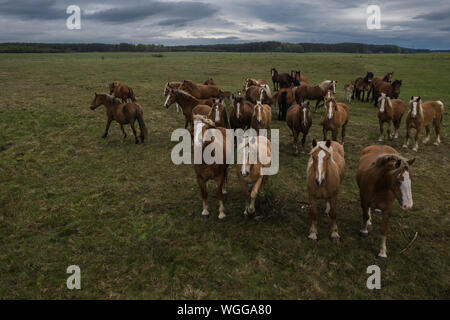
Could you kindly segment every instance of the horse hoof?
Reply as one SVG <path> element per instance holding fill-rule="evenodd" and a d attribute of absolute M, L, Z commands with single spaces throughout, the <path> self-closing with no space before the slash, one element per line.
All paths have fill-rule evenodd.
<path fill-rule="evenodd" d="M 418 152 L 418 148 L 414 148 L 412 149 L 414 152 Z"/>
<path fill-rule="evenodd" d="M 432 143 L 436 146 L 439 146 L 440 143 L 436 142 Z"/>
<path fill-rule="evenodd" d="M 407 148 L 409 147 L 405 144 L 401 147 L 406 148 Z"/>
<path fill-rule="evenodd" d="M 204 209 L 201 214 L 202 214 L 202 216 L 206 218 L 209 217 L 209 211 L 205 209 Z"/>
<path fill-rule="evenodd" d="M 221 220 L 224 220 L 226 217 L 225 213 L 221 212 L 223 213 L 220 213 L 218 217 L 220 221 Z"/>
<path fill-rule="evenodd" d="M 312 241 L 317 242 L 318 238 L 317 240 L 317 235 L 315 234 L 309 234 L 308 239 L 310 239 Z"/>
<path fill-rule="evenodd" d="M 368 231 L 360 231 L 359 234 L 361 238 L 367 238 L 369 234 Z"/>
<path fill-rule="evenodd" d="M 340 237 L 338 236 L 336 237 L 330 237 L 331 241 L 334 243 L 339 243 L 340 241 Z"/>
<path fill-rule="evenodd" d="M 383 254 L 385 255 L 383 255 L 379 253 L 377 256 L 377 258 L 384 261 L 387 260 L 387 255 Z"/>
<path fill-rule="evenodd" d="M 104 139 L 108 136 L 105 135 L 102 135 L 101 138 Z"/>

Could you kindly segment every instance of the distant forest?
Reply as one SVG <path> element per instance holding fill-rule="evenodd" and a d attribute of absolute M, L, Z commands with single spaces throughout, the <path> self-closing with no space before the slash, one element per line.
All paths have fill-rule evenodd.
<path fill-rule="evenodd" d="M 424 49 L 416 49 L 404 48 L 393 45 L 375 45 L 356 43 L 323 44 L 317 43 L 286 43 L 272 41 L 268 42 L 258 42 L 238 44 L 195 45 L 181 46 L 173 46 L 134 44 L 123 43 L 117 44 L 86 43 L 72 44 L 20 43 L 4 43 L 0 44 L 0 53 L 60 53 L 83 52 L 188 52 L 288 52 L 300 53 L 315 52 L 357 53 L 416 53 L 431 52 L 430 50 Z"/>

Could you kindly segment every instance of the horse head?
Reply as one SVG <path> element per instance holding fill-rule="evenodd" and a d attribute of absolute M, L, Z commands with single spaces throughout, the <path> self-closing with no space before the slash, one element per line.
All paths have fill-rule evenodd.
<path fill-rule="evenodd" d="M 327 117 L 330 121 L 334 116 L 335 111 L 337 111 L 337 107 L 336 98 L 334 97 L 325 97 L 324 100 L 324 104 L 326 108 L 326 111 Z"/>
<path fill-rule="evenodd" d="M 396 80 L 391 84 L 393 92 L 393 97 L 397 99 L 400 93 L 400 89 L 402 84 L 402 80 Z"/>
<path fill-rule="evenodd" d="M 387 105 L 392 108 L 392 105 L 390 97 L 389 97 L 383 92 L 379 98 L 378 101 L 380 103 L 380 107 L 379 109 L 380 113 L 384 113 L 385 111 L 385 105 L 387 101 Z"/>
<path fill-rule="evenodd" d="M 333 161 L 333 150 L 331 146 L 331 140 L 317 142 L 314 138 L 312 144 L 312 149 L 310 153 L 312 161 L 312 167 L 314 175 L 313 174 L 314 180 L 317 186 L 322 186 L 326 184 L 327 178 L 327 172 L 329 163 Z"/>
<path fill-rule="evenodd" d="M 169 88 L 166 100 L 164 104 L 165 109 L 166 108 L 169 108 L 170 106 L 171 105 L 177 101 L 178 95 L 178 90 L 170 89 Z"/>
<path fill-rule="evenodd" d="M 422 101 L 420 96 L 418 97 L 411 96 L 410 103 L 410 114 L 411 118 L 415 119 L 416 118 L 418 114 L 422 116 L 423 116 Z"/>
<path fill-rule="evenodd" d="M 120 86 L 119 82 L 115 81 L 114 81 L 110 84 L 109 85 L 109 92 L 110 90 L 109 94 L 113 94 L 113 93 L 115 89 L 115 88 Z"/>

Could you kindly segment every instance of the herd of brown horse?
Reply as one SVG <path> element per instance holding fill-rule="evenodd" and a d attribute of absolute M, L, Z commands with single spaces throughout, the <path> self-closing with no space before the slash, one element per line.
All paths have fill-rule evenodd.
<path fill-rule="evenodd" d="M 175 103 L 180 107 L 185 118 L 185 129 L 189 129 L 195 146 L 203 150 L 213 147 L 222 150 L 222 161 L 234 146 L 234 140 L 227 139 L 228 129 L 254 129 L 257 133 L 261 129 L 269 129 L 272 122 L 272 106 L 278 104 L 278 120 L 285 121 L 292 133 L 294 155 L 298 154 L 298 135 L 302 133 L 302 153 L 305 153 L 305 141 L 313 122 L 310 101 L 316 101 L 315 112 L 321 102 L 325 110 L 321 124 L 323 131 L 323 141 L 313 140 L 307 164 L 306 179 L 312 222 L 308 238 L 317 240 L 318 199 L 326 202 L 326 213 L 332 221 L 330 238 L 336 242 L 340 238 L 336 221 L 336 212 L 339 189 L 344 177 L 345 166 L 344 143 L 346 128 L 349 121 L 349 108 L 345 103 L 336 101 L 336 80 L 326 80 L 315 86 L 308 84 L 306 76 L 299 71 L 289 73 L 279 73 L 273 68 L 271 73 L 275 95 L 271 93 L 270 87 L 264 79 L 247 78 L 242 89 L 235 94 L 221 90 L 212 78 L 198 84 L 188 80 L 180 82 L 167 82 L 164 88 L 164 107 L 168 108 Z M 388 145 L 372 145 L 363 149 L 357 167 L 356 179 L 359 186 L 363 220 L 360 235 L 366 238 L 371 222 L 371 210 L 382 212 L 380 258 L 387 258 L 386 247 L 387 226 L 392 213 L 393 204 L 396 198 L 402 210 L 408 210 L 413 207 L 410 168 L 416 158 L 408 160 Z M 408 108 L 402 100 L 398 99 L 402 82 L 398 80 L 392 81 L 393 72 L 389 72 L 382 78 L 374 77 L 372 71 L 344 86 L 347 102 L 356 99 L 369 101 L 370 93 L 377 109 L 380 128 L 380 142 L 384 139 L 383 123 L 388 123 L 387 134 L 389 139 L 398 138 L 398 132 L 403 115 L 409 109 L 406 118 L 406 139 L 403 147 L 408 148 L 411 128 L 416 130 L 413 150 L 418 151 L 418 136 L 425 126 L 427 136 L 423 142 L 430 141 L 430 125 L 434 126 L 436 134 L 436 145 L 440 144 L 440 127 L 443 117 L 444 104 L 440 101 L 422 102 L 421 97 L 411 97 Z M 271 162 L 251 161 L 249 150 L 254 147 L 271 158 L 271 140 L 262 135 L 247 137 L 237 146 L 238 154 L 237 175 L 245 196 L 245 215 L 253 214 L 255 210 L 255 200 L 268 177 L 262 174 L 262 169 L 269 166 Z M 114 81 L 110 86 L 110 94 L 95 94 L 91 110 L 105 104 L 108 119 L 105 132 L 102 137 L 106 138 L 111 121 L 116 120 L 120 125 L 125 139 L 124 124 L 130 124 L 137 144 L 139 143 L 134 125 L 137 119 L 141 131 L 140 138 L 143 143 L 148 134 L 143 118 L 143 108 L 136 100 L 133 89 Z M 224 196 L 229 165 L 226 161 L 207 163 L 203 160 L 194 166 L 203 202 L 202 216 L 209 216 L 207 185 L 208 180 L 215 180 L 217 185 L 217 197 L 219 201 L 219 219 L 225 218 Z M 215 129 L 223 139 L 203 139 L 209 129 Z M 227 100 L 231 105 L 230 117 L 227 114 Z M 341 143 L 337 143 L 339 130 L 341 134 Z M 331 139 L 326 138 L 331 130 Z M 393 123 L 394 133 L 390 134 Z"/>

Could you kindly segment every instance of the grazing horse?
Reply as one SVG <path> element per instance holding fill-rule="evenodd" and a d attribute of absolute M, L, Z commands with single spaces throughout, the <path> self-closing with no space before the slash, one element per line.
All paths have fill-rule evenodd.
<path fill-rule="evenodd" d="M 193 82 L 189 80 L 184 80 L 179 89 L 187 92 L 198 99 L 220 98 L 220 90 L 217 86 L 213 85 L 198 85 Z"/>
<path fill-rule="evenodd" d="M 213 122 L 214 120 L 216 127 L 230 128 L 230 124 L 229 123 L 225 105 L 222 99 L 214 99 L 214 102 L 210 112 L 209 117 Z"/>
<path fill-rule="evenodd" d="M 318 215 L 317 200 L 322 199 L 326 201 L 326 208 L 325 212 L 330 218 L 332 222 L 331 233 L 331 238 L 333 242 L 337 242 L 341 236 L 338 233 L 338 228 L 336 222 L 336 212 L 338 191 L 344 177 L 345 167 L 344 150 L 342 146 L 338 143 L 330 140 L 318 142 L 314 139 L 312 142 L 312 149 L 308 163 L 306 175 L 310 206 L 310 213 L 312 222 L 308 238 L 315 241 L 317 240 L 317 219 Z"/>
<path fill-rule="evenodd" d="M 106 128 L 102 138 L 106 138 L 107 137 L 110 125 L 113 120 L 117 121 L 120 125 L 123 135 L 124 140 L 127 136 L 123 126 L 125 124 L 130 124 L 135 138 L 135 143 L 138 144 L 139 142 L 134 124 L 137 119 L 140 129 L 140 139 L 142 143 L 148 136 L 148 132 L 143 117 L 143 110 L 142 106 L 135 102 L 131 103 L 122 103 L 119 99 L 107 94 L 99 94 L 95 93 L 95 96 L 90 107 L 91 110 L 94 110 L 101 105 L 105 105 L 106 109 L 107 121 Z"/>
<path fill-rule="evenodd" d="M 291 70 L 291 78 L 295 80 L 295 84 L 293 85 L 297 86 L 301 84 L 302 83 L 306 83 L 308 78 L 299 71 Z"/>
<path fill-rule="evenodd" d="M 383 81 L 378 83 L 374 88 L 373 92 L 374 96 L 373 97 L 375 101 L 375 102 L 374 106 L 377 107 L 379 97 L 381 96 L 381 93 L 385 93 L 386 95 L 392 99 L 397 99 L 400 93 L 400 89 L 402 84 L 402 80 L 396 80 L 391 83 Z"/>
<path fill-rule="evenodd" d="M 354 99 L 356 98 L 361 101 L 364 102 L 364 96 L 366 91 L 367 91 L 367 95 L 366 102 L 368 102 L 370 93 L 372 78 L 373 80 L 374 74 L 371 72 L 367 72 L 365 77 L 364 78 L 360 77 L 355 80 L 355 90 L 354 90 L 352 98 Z M 362 93 L 362 99 L 361 96 L 361 91 Z"/>
<path fill-rule="evenodd" d="M 352 97 L 354 93 L 355 88 L 355 84 L 353 80 L 350 84 L 348 84 L 344 85 L 344 90 L 347 102 L 350 103 L 351 103 Z"/>
<path fill-rule="evenodd" d="M 289 74 L 287 73 L 278 73 L 278 71 L 274 68 L 271 69 L 271 74 L 274 87 L 274 91 L 278 91 L 281 88 L 285 87 L 289 87 L 291 83 L 291 78 Z"/>
<path fill-rule="evenodd" d="M 293 90 L 293 86 L 289 87 L 291 88 L 281 88 L 277 94 L 273 97 L 276 102 L 277 102 L 279 110 L 278 116 L 278 120 L 282 120 L 282 121 L 286 120 L 286 113 L 289 107 L 293 105 L 295 102 L 295 95 Z"/>
<path fill-rule="evenodd" d="M 429 101 L 422 103 L 421 97 L 416 97 L 412 96 L 410 102 L 410 110 L 407 115 L 406 122 L 406 140 L 402 148 L 408 148 L 410 136 L 410 131 L 412 128 L 416 128 L 415 141 L 413 151 L 418 151 L 418 138 L 423 126 L 426 130 L 426 137 L 423 141 L 424 144 L 428 143 L 430 139 L 430 125 L 433 123 L 436 135 L 436 140 L 434 143 L 436 146 L 440 144 L 440 126 L 443 120 L 444 106 L 441 101 Z"/>
<path fill-rule="evenodd" d="M 238 157 L 237 174 L 244 193 L 246 204 L 244 215 L 253 214 L 255 211 L 255 202 L 259 191 L 263 186 L 267 179 L 267 175 L 262 175 L 262 168 L 270 167 L 271 147 L 270 140 L 263 136 L 259 136 L 255 137 L 245 137 L 243 141 L 238 148 Z M 251 151 L 255 155 L 256 163 L 250 163 L 251 156 L 250 155 Z M 264 164 L 261 162 L 259 156 L 261 154 L 268 159 Z M 242 159 L 242 164 L 241 161 L 238 159 Z"/>
<path fill-rule="evenodd" d="M 129 86 L 125 85 L 121 85 L 118 81 L 113 81 L 109 86 L 110 95 L 114 95 L 115 97 L 121 99 L 125 104 L 129 98 L 133 102 L 137 101 L 136 100 L 133 89 Z"/>
<path fill-rule="evenodd" d="M 232 150 L 233 146 L 229 144 L 226 138 L 226 129 L 221 127 L 216 127 L 213 121 L 202 115 L 194 115 L 194 148 L 201 148 L 201 152 L 203 156 L 206 147 L 212 148 L 214 152 L 219 149 L 222 153 L 222 159 L 215 161 L 211 164 L 207 164 L 202 156 L 202 163 L 194 165 L 197 181 L 200 188 L 203 204 L 202 216 L 209 216 L 207 200 L 207 181 L 212 179 L 216 181 L 217 187 L 217 197 L 219 201 L 219 219 L 223 219 L 226 217 L 223 203 L 224 187 L 227 177 L 228 164 L 226 164 L 226 155 L 229 150 Z M 222 137 L 222 139 L 210 139 L 208 142 L 203 140 L 207 129 L 212 129 Z"/>
<path fill-rule="evenodd" d="M 365 148 L 362 152 L 357 168 L 356 177 L 357 183 L 360 189 L 360 196 L 362 212 L 362 228 L 359 233 L 363 237 L 368 237 L 368 228 L 371 224 L 371 210 L 382 210 L 381 240 L 381 247 L 378 257 L 383 259 L 387 258 L 386 242 L 388 223 L 392 213 L 393 202 L 396 198 L 401 208 L 404 211 L 411 209 L 413 205 L 411 186 L 410 167 L 416 159 L 408 160 L 400 156 L 394 148 L 384 145 L 373 145 Z"/>
<path fill-rule="evenodd" d="M 170 89 L 164 106 L 168 109 L 174 102 L 181 106 L 183 113 L 185 117 L 185 130 L 190 123 L 191 126 L 193 125 L 192 118 L 192 111 L 195 106 L 199 105 L 203 105 L 212 106 L 213 104 L 212 99 L 208 99 L 202 100 L 196 98 L 190 94 L 182 90 Z"/>
<path fill-rule="evenodd" d="M 230 125 L 232 129 L 243 129 L 245 130 L 251 127 L 251 120 L 254 106 L 251 102 L 246 100 L 242 96 L 240 92 L 239 92 L 238 96 L 232 96 L 233 108 L 230 115 Z"/>
<path fill-rule="evenodd" d="M 342 146 L 344 143 L 346 127 L 348 122 L 348 107 L 343 103 L 337 103 L 336 98 L 332 97 L 330 98 L 325 98 L 325 103 L 326 111 L 323 119 L 321 123 L 323 127 L 323 140 L 327 140 L 327 135 L 328 131 L 332 131 L 332 140 L 337 141 L 338 132 L 341 127 Z"/>
<path fill-rule="evenodd" d="M 298 153 L 298 136 L 300 132 L 303 134 L 302 141 L 302 153 L 304 153 L 304 146 L 309 130 L 312 125 L 312 117 L 310 109 L 309 102 L 303 102 L 300 106 L 297 104 L 292 105 L 288 110 L 286 120 L 288 127 L 291 129 L 293 137 L 293 144 L 294 154 L 297 155 Z"/>
<path fill-rule="evenodd" d="M 380 99 L 379 97 L 380 107 L 378 113 L 379 124 L 380 128 L 380 137 L 378 141 L 383 141 L 383 137 L 384 133 L 383 126 L 384 122 L 388 123 L 387 131 L 388 139 L 393 139 L 390 130 L 392 122 L 394 126 L 394 138 L 397 139 L 398 137 L 398 130 L 400 126 L 403 115 L 406 109 L 406 105 L 402 100 L 398 99 L 391 99 L 385 95 L 387 94 L 382 93 Z"/>
<path fill-rule="evenodd" d="M 269 129 L 270 127 L 272 115 L 271 108 L 270 106 L 266 104 L 262 104 L 262 102 L 261 101 L 257 101 L 252 114 L 251 123 L 251 127 L 256 130 L 263 129 Z"/>
<path fill-rule="evenodd" d="M 211 85 L 215 86 L 216 85 L 215 81 L 211 78 L 207 80 L 206 80 L 201 84 L 206 85 Z"/>
<path fill-rule="evenodd" d="M 332 89 L 333 94 L 336 94 L 336 85 L 337 81 L 333 80 L 326 80 L 317 85 L 313 86 L 306 84 L 302 84 L 299 86 L 294 88 L 296 101 L 300 105 L 305 99 L 312 100 L 316 100 L 315 111 L 316 112 L 320 103 L 322 102 L 329 89 Z"/>

